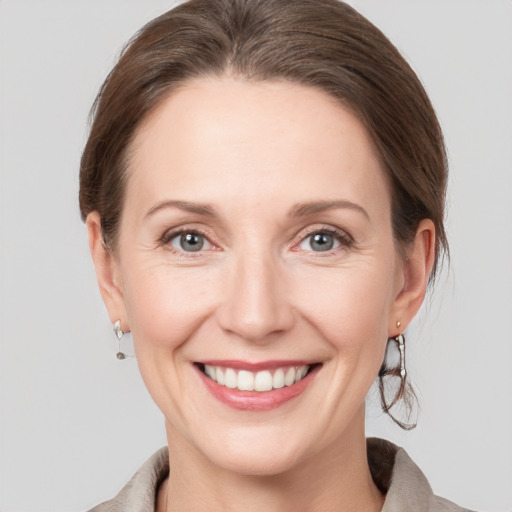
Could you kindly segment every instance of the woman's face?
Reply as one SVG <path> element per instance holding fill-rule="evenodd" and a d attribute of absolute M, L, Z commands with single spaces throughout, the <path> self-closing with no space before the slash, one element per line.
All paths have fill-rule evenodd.
<path fill-rule="evenodd" d="M 255 83 L 229 78 L 203 78 L 188 83 L 170 95 L 142 124 L 131 147 L 127 188 L 116 257 L 112 259 L 112 289 L 107 304 L 112 319 L 122 318 L 122 327 L 133 335 L 139 367 L 149 391 L 166 417 L 171 449 L 173 444 L 216 466 L 247 474 L 276 474 L 312 458 L 345 449 L 355 435 L 363 435 L 364 400 L 382 362 L 387 338 L 397 333 L 396 320 L 404 321 L 403 301 L 406 273 L 392 236 L 390 191 L 379 157 L 365 129 L 355 116 L 319 90 L 285 82 Z"/>

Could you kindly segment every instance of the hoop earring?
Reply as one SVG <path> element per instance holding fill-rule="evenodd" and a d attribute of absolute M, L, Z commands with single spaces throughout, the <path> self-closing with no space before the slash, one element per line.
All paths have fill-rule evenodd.
<path fill-rule="evenodd" d="M 121 351 L 121 340 L 125 334 L 125 333 L 121 328 L 121 324 L 120 320 L 117 320 L 113 325 L 113 330 L 118 342 L 118 350 L 116 354 L 116 358 L 119 360 L 123 360 L 127 358 L 128 357 L 133 357 Z"/>
<path fill-rule="evenodd" d="M 388 345 L 390 341 L 395 342 L 400 356 L 399 364 L 393 368 L 389 368 L 384 360 L 378 375 L 381 405 L 384 412 L 389 415 L 392 420 L 404 430 L 413 430 L 416 426 L 416 421 L 410 422 L 414 407 L 417 401 L 414 391 L 407 378 L 407 374 L 405 356 L 405 338 L 403 334 L 398 335 L 388 339 Z M 392 399 L 388 401 L 386 398 L 386 384 L 390 377 L 400 377 L 400 383 Z M 402 399 L 403 407 L 407 418 L 407 422 L 403 422 L 399 420 L 391 413 L 391 409 L 397 405 Z"/>

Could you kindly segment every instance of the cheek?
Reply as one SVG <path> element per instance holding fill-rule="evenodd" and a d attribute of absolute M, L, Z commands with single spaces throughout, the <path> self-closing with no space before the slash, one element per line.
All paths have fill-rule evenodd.
<path fill-rule="evenodd" d="M 212 298 L 217 287 L 215 279 L 207 279 L 188 269 L 184 272 L 177 271 L 165 265 L 153 265 L 148 269 L 142 265 L 130 267 L 123 281 L 123 288 L 128 318 L 136 353 L 139 370 L 147 388 L 154 401 L 166 416 L 179 424 L 185 416 L 184 407 L 191 392 L 186 381 L 182 377 L 183 368 L 189 365 L 182 364 L 188 362 L 184 348 L 210 314 L 212 310 Z M 181 424 L 181 429 L 186 431 L 187 427 Z"/>
<path fill-rule="evenodd" d="M 136 349 L 146 351 L 152 349 L 172 349 L 182 344 L 202 323 L 212 310 L 212 299 L 218 286 L 218 280 L 196 269 L 184 269 L 178 272 L 165 264 L 146 269 L 142 266 L 134 266 L 126 274 L 126 278 L 123 282 L 123 288 L 130 325 Z"/>
<path fill-rule="evenodd" d="M 378 265 L 374 260 L 366 265 L 359 264 L 330 269 L 313 269 L 307 279 L 303 280 L 297 293 L 298 299 L 296 305 L 303 316 L 321 332 L 326 340 L 338 350 L 353 353 L 364 351 L 383 352 L 387 339 L 388 320 L 392 311 L 394 282 L 393 261 L 391 257 L 387 264 L 384 258 Z"/>

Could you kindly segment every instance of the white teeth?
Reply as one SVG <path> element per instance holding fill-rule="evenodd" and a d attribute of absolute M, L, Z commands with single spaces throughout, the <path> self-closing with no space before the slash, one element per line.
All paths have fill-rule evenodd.
<path fill-rule="evenodd" d="M 279 368 L 274 374 L 273 379 L 273 388 L 278 389 L 284 387 L 285 383 L 284 377 L 284 373 L 283 369 Z"/>
<path fill-rule="evenodd" d="M 303 367 L 305 366 L 298 368 L 296 372 L 295 381 L 296 382 L 300 381 L 306 374 L 307 372 L 307 367 Z"/>
<path fill-rule="evenodd" d="M 242 370 L 238 374 L 238 384 L 237 386 L 239 390 L 252 391 L 254 390 L 254 374 L 248 371 Z"/>
<path fill-rule="evenodd" d="M 237 371 L 232 368 L 227 368 L 216 366 L 204 365 L 204 373 L 210 378 L 219 384 L 232 389 L 238 389 L 242 391 L 252 391 L 263 392 L 290 386 L 304 378 L 309 370 L 309 366 L 305 365 L 297 367 L 286 367 L 276 369 L 273 374 L 268 370 L 253 372 L 242 370 Z"/>
<path fill-rule="evenodd" d="M 233 389 L 237 387 L 237 375 L 236 373 L 233 369 L 229 368 L 225 370 L 225 386 L 226 386 Z"/>
<path fill-rule="evenodd" d="M 295 381 L 295 375 L 296 373 L 295 368 L 292 367 L 287 370 L 284 381 L 286 386 L 291 386 Z"/>
<path fill-rule="evenodd" d="M 216 380 L 216 373 L 214 367 L 213 367 L 209 365 L 205 365 L 205 371 L 206 375 L 210 377 L 211 379 Z"/>
<path fill-rule="evenodd" d="M 256 376 L 254 380 L 254 389 L 259 392 L 266 391 L 270 391 L 273 386 L 273 379 L 271 373 L 268 371 L 261 371 L 256 373 Z"/>

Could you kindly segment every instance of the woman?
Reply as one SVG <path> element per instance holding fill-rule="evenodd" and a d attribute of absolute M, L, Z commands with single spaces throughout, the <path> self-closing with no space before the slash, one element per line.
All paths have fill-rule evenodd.
<path fill-rule="evenodd" d="M 336 0 L 294 1 L 192 0 L 149 23 L 129 45 L 98 95 L 92 129 L 81 162 L 80 204 L 102 295 L 118 340 L 131 331 L 141 372 L 149 391 L 166 418 L 168 447 L 154 455 L 115 499 L 93 510 L 259 510 L 463 510 L 434 494 L 424 476 L 403 450 L 383 440 L 364 439 L 364 399 L 375 377 L 380 378 L 383 408 L 403 427 L 411 427 L 410 420 L 393 416 L 398 403 L 413 399 L 407 380 L 404 332 L 421 305 L 428 284 L 447 245 L 443 224 L 446 166 L 442 134 L 428 98 L 414 73 L 383 34 L 351 8 Z M 388 345 L 399 352 L 398 364 L 389 366 L 385 359 Z"/>

